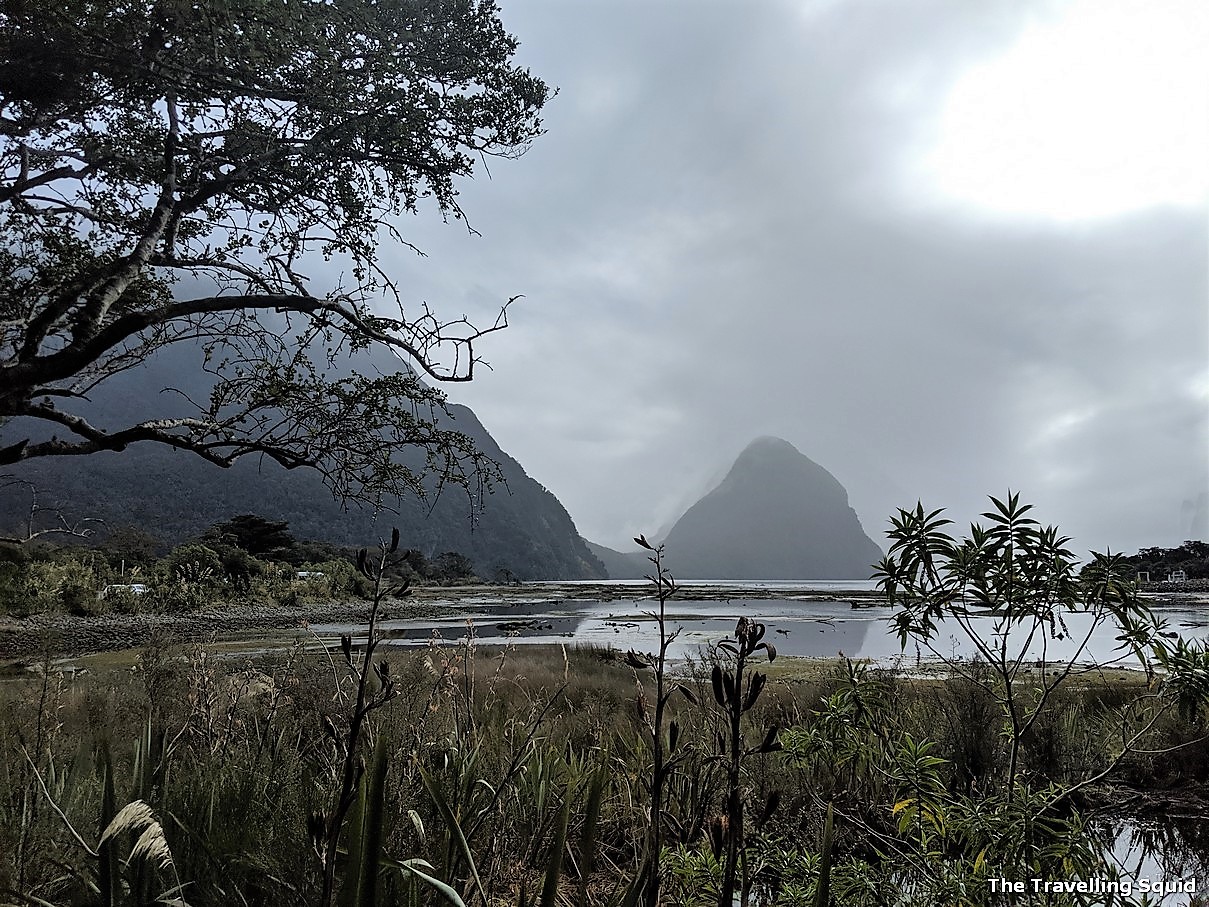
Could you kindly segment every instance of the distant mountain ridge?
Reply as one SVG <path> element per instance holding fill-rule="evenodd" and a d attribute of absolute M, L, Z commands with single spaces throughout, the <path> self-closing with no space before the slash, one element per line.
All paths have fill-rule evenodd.
<path fill-rule="evenodd" d="M 134 525 L 175 544 L 195 536 L 215 523 L 246 512 L 288 522 L 295 536 L 357 546 L 370 544 L 398 525 L 405 547 L 417 548 L 429 556 L 456 550 L 472 559 L 477 574 L 487 580 L 509 573 L 520 579 L 594 579 L 606 576 L 604 567 L 581 540 L 570 516 L 554 495 L 527 474 L 516 460 L 503 451 L 469 408 L 451 403 L 449 426 L 469 435 L 481 451 L 499 463 L 507 485 L 497 485 L 472 523 L 472 504 L 461 488 L 449 488 L 434 501 L 400 499 L 390 502 L 396 513 L 341 507 L 312 470 L 286 470 L 269 461 L 242 460 L 229 469 L 218 468 L 189 453 L 150 443 L 133 444 L 124 452 L 25 461 L 12 469 L 13 475 L 36 484 L 41 507 L 61 506 L 72 518 L 99 517 L 112 526 Z M 97 402 L 100 425 L 125 423 L 145 417 L 149 398 L 165 385 L 181 385 L 189 369 L 169 349 L 138 370 L 119 377 Z M 21 427 L 15 423 L 5 428 L 5 437 L 13 437 Z M 0 521 L 20 521 L 21 514 L 0 514 Z"/>
<path fill-rule="evenodd" d="M 872 565 L 882 557 L 882 551 L 865 533 L 842 485 L 827 470 L 778 437 L 757 438 L 741 453 L 722 482 L 685 512 L 664 539 L 667 565 L 678 579 L 864 579 L 872 574 Z"/>
<path fill-rule="evenodd" d="M 651 572 L 651 565 L 649 561 L 649 551 L 637 550 L 630 552 L 622 552 L 589 540 L 585 540 L 587 547 L 604 566 L 610 579 L 618 580 L 629 579 L 639 579 Z"/>

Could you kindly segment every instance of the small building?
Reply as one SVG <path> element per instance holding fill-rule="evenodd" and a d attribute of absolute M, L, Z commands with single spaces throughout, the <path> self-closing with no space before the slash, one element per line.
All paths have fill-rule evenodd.
<path fill-rule="evenodd" d="M 1167 581 L 1173 583 L 1183 583 L 1187 581 L 1186 571 L 1182 570 L 1175 570 L 1170 572 L 1167 578 Z"/>

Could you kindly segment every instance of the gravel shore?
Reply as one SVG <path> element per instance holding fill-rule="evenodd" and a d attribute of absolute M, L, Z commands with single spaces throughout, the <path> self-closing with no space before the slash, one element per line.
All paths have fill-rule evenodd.
<path fill-rule="evenodd" d="M 162 636 L 178 641 L 229 641 L 271 635 L 279 641 L 294 634 L 305 634 L 308 624 L 367 623 L 371 604 L 357 599 L 288 606 L 238 604 L 192 612 L 121 614 L 78 616 L 60 613 L 32 615 L 24 618 L 0 618 L 0 659 L 30 662 L 45 655 L 74 656 L 142 647 Z M 412 618 L 479 612 L 484 609 L 505 608 L 510 604 L 577 600 L 600 601 L 650 600 L 650 588 L 643 584 L 602 582 L 598 583 L 534 583 L 512 586 L 415 587 L 406 598 L 384 601 L 380 615 L 383 619 Z M 678 600 L 734 600 L 789 599 L 803 601 L 847 601 L 855 608 L 884 604 L 884 596 L 871 590 L 841 590 L 779 585 L 765 588 L 720 584 L 696 584 L 682 588 Z M 1160 613 L 1165 608 L 1204 609 L 1209 621 L 1209 593 L 1165 590 L 1145 596 Z"/>
<path fill-rule="evenodd" d="M 234 640 L 268 634 L 276 636 L 304 631 L 307 624 L 368 622 L 371 607 L 367 601 L 348 600 L 291 606 L 238 604 L 192 612 L 79 615 L 47 613 L 20 618 L 0 618 L 0 659 L 29 661 L 44 655 L 72 656 L 143 647 L 158 637 L 170 637 L 176 641 Z M 650 599 L 650 588 L 645 584 L 600 582 L 588 584 L 551 582 L 506 586 L 415 587 L 405 599 L 387 600 L 382 606 L 381 618 L 414 618 L 480 610 L 484 607 L 506 607 L 509 603 L 578 600 L 606 601 Z M 757 588 L 702 584 L 683 588 L 681 598 L 705 600 L 780 598 L 835 600 L 835 594 L 808 588 Z M 843 593 L 844 598 L 878 599 L 877 593 L 864 590 Z"/>
<path fill-rule="evenodd" d="M 293 606 L 232 605 L 228 607 L 181 613 L 150 613 L 79 616 L 64 614 L 39 614 L 20 619 L 0 619 L 0 658 L 27 660 L 43 656 L 47 652 L 59 656 L 74 656 L 141 647 L 159 637 L 169 637 L 176 641 L 226 640 L 269 633 L 303 632 L 309 623 L 369 621 L 370 605 L 362 600 Z M 385 618 L 423 615 L 427 609 L 410 601 L 392 600 L 384 603 L 380 615 Z"/>

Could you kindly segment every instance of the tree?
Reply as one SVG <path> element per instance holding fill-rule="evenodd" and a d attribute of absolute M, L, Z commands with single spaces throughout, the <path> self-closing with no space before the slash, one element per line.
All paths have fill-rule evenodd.
<path fill-rule="evenodd" d="M 288 530 L 288 521 L 270 520 L 255 514 L 242 514 L 227 521 L 216 524 L 207 532 L 207 537 L 222 541 L 229 540 L 232 544 L 254 556 L 291 549 L 296 546 L 296 541 Z"/>
<path fill-rule="evenodd" d="M 518 43 L 503 28 L 492 0 L 341 0 L 337 3 L 247 0 L 68 0 L 60 4 L 4 0 L 0 16 L 0 424 L 9 423 L 0 466 L 34 457 L 80 455 L 146 441 L 168 443 L 223 467 L 252 454 L 291 468 L 315 467 L 336 496 L 378 503 L 384 495 L 423 492 L 425 474 L 464 484 L 487 465 L 466 435 L 438 426 L 446 398 L 426 381 L 467 381 L 479 363 L 474 341 L 506 326 L 506 303 L 494 324 L 479 329 L 464 318 L 443 321 L 425 305 L 412 310 L 378 256 L 382 242 L 406 245 L 395 220 L 429 202 L 446 218 L 461 219 L 456 182 L 472 174 L 476 158 L 519 156 L 540 132 L 547 85 L 511 62 Z M 89 393 L 174 344 L 193 344 L 213 386 L 206 400 L 177 393 L 186 410 L 115 427 L 89 421 Z M 332 377 L 337 358 L 374 346 L 389 348 L 402 360 L 391 375 Z M 424 466 L 409 469 L 392 452 L 409 444 L 425 451 Z M 307 273 L 337 274 L 324 285 Z"/>
<path fill-rule="evenodd" d="M 462 553 L 455 551 L 449 551 L 438 554 L 432 563 L 434 577 L 443 582 L 455 582 L 468 579 L 474 576 L 474 565 L 471 559 Z"/>
<path fill-rule="evenodd" d="M 1132 571 L 1121 555 L 1095 553 L 1082 572 L 1056 526 L 1042 526 L 1028 514 L 1034 508 L 1010 492 L 1003 500 L 991 497 L 993 509 L 982 514 L 989 525 L 972 524 L 969 537 L 956 541 L 945 528 L 952 523 L 939 510 L 928 512 L 920 504 L 891 518 L 891 550 L 877 567 L 879 586 L 898 610 L 892 619 L 904 649 L 914 640 L 954 672 L 985 688 L 1002 712 L 1009 729 L 1004 735 L 1008 750 L 1004 785 L 1009 792 L 1017 787 L 1023 740 L 1067 678 L 1086 673 L 1093 635 L 1100 626 L 1111 626 L 1119 632 L 1120 654 L 1112 659 L 1092 659 L 1095 672 L 1136 655 L 1147 666 L 1152 647 L 1161 643 L 1160 625 L 1137 593 Z M 957 629 L 989 671 L 989 679 L 973 676 L 964 662 L 938 649 L 942 622 Z M 1069 657 L 1056 663 L 1050 653 L 1061 641 L 1070 644 Z M 1083 627 L 1068 622 L 1076 611 L 1086 615 Z M 981 617 L 992 621 L 989 631 L 978 623 Z"/>
<path fill-rule="evenodd" d="M 1138 572 L 1148 572 L 1153 580 L 1162 580 L 1172 571 L 1183 570 L 1190 579 L 1209 578 L 1209 544 L 1198 540 L 1185 540 L 1179 548 L 1170 549 L 1159 547 L 1142 548 L 1137 554 L 1125 559 Z"/>

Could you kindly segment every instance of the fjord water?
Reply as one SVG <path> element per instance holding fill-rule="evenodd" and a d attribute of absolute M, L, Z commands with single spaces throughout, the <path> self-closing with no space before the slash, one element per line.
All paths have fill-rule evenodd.
<path fill-rule="evenodd" d="M 699 656 L 712 644 L 732 633 L 737 619 L 743 615 L 767 625 L 767 638 L 784 655 L 813 658 L 850 657 L 886 663 L 902 659 L 924 662 L 941 657 L 971 658 L 976 651 L 956 626 L 943 628 L 934 643 L 935 653 L 911 643 L 905 651 L 891 625 L 892 608 L 867 593 L 875 587 L 871 580 L 844 581 L 686 583 L 667 605 L 669 627 L 680 631 L 669 653 L 674 659 Z M 652 617 L 659 604 L 650 598 L 598 600 L 565 596 L 568 585 L 590 589 L 594 583 L 559 584 L 561 595 L 543 595 L 543 584 L 527 585 L 522 598 L 448 600 L 449 615 L 382 621 L 381 628 L 395 645 L 424 645 L 435 639 L 450 644 L 473 637 L 481 644 L 575 644 L 652 651 L 658 646 L 658 627 Z M 1036 633 L 1026 657 L 1054 662 L 1068 660 L 1130 663 L 1132 657 L 1122 651 L 1113 626 L 1092 627 L 1089 614 L 1071 611 L 1047 631 Z M 1209 612 L 1182 605 L 1157 611 L 1171 631 L 1197 638 L 1209 636 Z M 362 626 L 330 624 L 311 627 L 322 638 L 365 630 Z M 995 617 L 973 616 L 971 624 L 984 639 L 995 639 Z M 701 598 L 704 587 L 734 589 L 735 599 Z M 1024 637 L 1008 639 L 1009 648 L 1023 644 Z M 643 581 L 636 581 L 619 585 L 642 587 Z M 785 589 L 785 597 L 771 597 Z M 747 597 L 754 592 L 769 597 Z"/>

